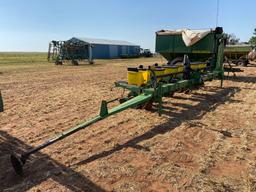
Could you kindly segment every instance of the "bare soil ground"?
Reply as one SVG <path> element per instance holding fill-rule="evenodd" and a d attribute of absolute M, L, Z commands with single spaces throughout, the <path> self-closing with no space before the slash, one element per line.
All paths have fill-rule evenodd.
<path fill-rule="evenodd" d="M 120 96 L 121 90 L 110 90 L 116 80 L 126 80 L 126 66 L 143 64 L 148 65 L 154 62 L 162 62 L 161 58 L 99 61 L 94 65 L 68 66 L 55 66 L 51 64 L 21 65 L 2 65 L 0 77 L 0 85 L 5 105 L 5 112 L 0 114 L 0 191 L 150 191 L 214 191 L 256 191 L 256 64 L 243 68 L 244 72 L 237 74 L 237 77 L 227 77 L 222 89 L 218 80 L 209 82 L 203 87 L 188 94 L 176 93 L 173 98 L 164 98 L 164 112 L 160 118 L 156 112 L 136 109 L 131 109 L 115 115 L 93 125 L 51 146 L 32 156 L 25 166 L 25 177 L 16 176 L 9 161 L 9 154 L 13 152 L 20 152 L 37 145 L 55 134 L 75 125 L 98 114 L 101 99 L 108 99 Z"/>

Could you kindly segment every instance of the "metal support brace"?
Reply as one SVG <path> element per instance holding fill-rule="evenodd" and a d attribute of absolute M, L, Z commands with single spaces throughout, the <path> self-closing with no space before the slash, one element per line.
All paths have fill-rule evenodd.
<path fill-rule="evenodd" d="M 103 100 L 101 103 L 100 112 L 100 116 L 103 117 L 107 116 L 108 114 L 107 101 Z"/>
<path fill-rule="evenodd" d="M 1 92 L 0 90 L 0 112 L 3 112 L 4 110 L 4 106 L 2 97 Z"/>
<path fill-rule="evenodd" d="M 223 87 L 223 83 L 224 75 L 221 75 L 221 89 Z"/>
<path fill-rule="evenodd" d="M 92 51 L 92 46 L 90 43 L 88 46 L 88 60 L 90 64 L 93 64 Z"/>
<path fill-rule="evenodd" d="M 224 72 L 223 66 L 224 54 L 223 55 L 224 51 L 224 39 L 221 39 L 219 43 L 218 50 L 218 54 L 216 64 L 215 71 L 216 71 L 220 74 L 218 75 L 221 81 L 221 87 L 223 86 Z"/>
<path fill-rule="evenodd" d="M 158 90 L 158 97 L 157 95 L 158 99 L 157 97 L 158 105 L 158 111 L 160 117 L 162 113 L 162 107 L 163 109 L 162 105 L 163 101 L 162 103 L 163 92 L 162 87 L 162 83 L 160 83 Z"/>

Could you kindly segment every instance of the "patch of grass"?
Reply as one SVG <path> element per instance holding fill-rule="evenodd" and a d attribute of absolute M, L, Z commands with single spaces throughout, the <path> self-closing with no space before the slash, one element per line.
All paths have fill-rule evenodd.
<path fill-rule="evenodd" d="M 52 62 L 48 62 L 47 59 L 47 53 L 33 52 L 0 52 L 0 74 L 6 72 L 15 71 L 15 72 L 19 71 L 23 71 L 24 69 L 39 70 L 47 69 L 55 67 L 54 63 Z M 128 66 L 137 66 L 141 64 L 141 63 L 152 64 L 156 62 L 165 62 L 165 61 L 162 57 L 158 56 L 157 57 L 151 58 L 142 58 L 120 59 L 99 59 L 95 60 L 95 64 L 91 65 L 89 65 L 87 61 L 79 61 L 79 66 L 88 67 L 95 67 L 110 64 L 127 67 Z M 64 66 L 72 66 L 71 62 L 66 62 L 65 61 Z"/>
<path fill-rule="evenodd" d="M 51 65 L 47 60 L 47 53 L 27 52 L 0 52 L 0 72 L 14 71 L 22 69 L 32 68 L 36 68 L 44 66 L 51 66 Z"/>
<path fill-rule="evenodd" d="M 47 54 L 45 53 L 29 53 L 9 52 L 4 52 L 0 53 L 0 65 L 13 64 L 22 64 L 27 63 L 27 64 L 31 63 L 46 62 L 47 62 Z"/>

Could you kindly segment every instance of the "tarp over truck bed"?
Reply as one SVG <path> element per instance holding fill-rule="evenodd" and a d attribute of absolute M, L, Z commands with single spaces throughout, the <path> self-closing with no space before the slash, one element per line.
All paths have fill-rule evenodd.
<path fill-rule="evenodd" d="M 193 45 L 199 41 L 211 32 L 211 30 L 196 30 L 184 29 L 181 29 L 177 30 L 162 30 L 155 33 L 158 35 L 182 35 L 182 38 L 186 46 L 188 47 Z"/>

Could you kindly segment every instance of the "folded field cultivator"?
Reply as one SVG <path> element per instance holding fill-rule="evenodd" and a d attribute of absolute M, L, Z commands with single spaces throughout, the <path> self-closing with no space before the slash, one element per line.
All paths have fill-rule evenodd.
<path fill-rule="evenodd" d="M 141 108 L 150 109 L 153 103 L 157 104 L 159 115 L 162 111 L 162 98 L 168 96 L 169 96 L 178 91 L 183 91 L 194 88 L 192 87 L 203 85 L 205 81 L 210 81 L 216 78 L 220 79 L 222 84 L 224 74 L 223 67 L 223 53 L 226 39 L 222 32 L 222 28 L 217 28 L 214 30 L 202 31 L 190 31 L 190 40 L 195 42 L 188 47 L 184 42 L 183 32 L 163 31 L 157 32 L 156 39 L 156 51 L 158 52 L 168 60 L 168 63 L 164 65 L 154 64 L 148 67 L 140 66 L 136 68 L 127 68 L 127 82 L 119 81 L 115 83 L 115 86 L 124 89 L 129 90 L 128 96 L 119 100 L 120 104 L 110 109 L 107 106 L 110 102 L 118 100 L 116 99 L 109 101 L 102 101 L 99 114 L 93 118 L 58 135 L 38 146 L 20 155 L 11 154 L 11 162 L 16 173 L 22 176 L 23 172 L 23 166 L 30 155 L 54 143 L 67 137 L 72 134 L 112 115 L 130 108 Z"/>

